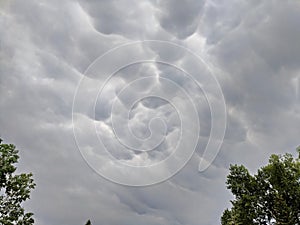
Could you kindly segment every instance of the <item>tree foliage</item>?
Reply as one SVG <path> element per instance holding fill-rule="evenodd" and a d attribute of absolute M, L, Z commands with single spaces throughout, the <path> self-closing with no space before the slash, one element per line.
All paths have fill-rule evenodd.
<path fill-rule="evenodd" d="M 232 202 L 232 208 L 224 211 L 220 221 L 222 225 L 256 224 L 269 225 L 300 225 L 300 149 L 298 148 L 299 157 L 294 159 L 291 154 L 279 155 L 272 155 L 269 160 L 269 164 L 259 169 L 257 173 L 253 177 L 243 165 L 231 165 L 229 174 L 227 177 L 227 188 L 230 189 L 235 198 Z"/>
<path fill-rule="evenodd" d="M 3 144 L 0 138 L 0 224 L 7 225 L 31 225 L 35 222 L 32 217 L 33 213 L 26 213 L 24 209 L 21 204 L 26 200 L 30 198 L 30 192 L 35 186 L 31 173 L 27 174 L 24 173 L 16 175 L 13 173 L 18 169 L 14 166 L 18 161 L 19 157 L 18 154 L 18 150 L 16 150 L 14 145 L 10 144 Z"/>

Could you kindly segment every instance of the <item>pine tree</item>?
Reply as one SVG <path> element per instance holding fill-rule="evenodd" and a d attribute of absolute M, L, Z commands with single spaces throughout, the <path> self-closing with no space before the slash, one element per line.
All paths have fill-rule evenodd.
<path fill-rule="evenodd" d="M 91 225 L 91 221 L 89 220 L 88 220 L 85 225 Z"/>

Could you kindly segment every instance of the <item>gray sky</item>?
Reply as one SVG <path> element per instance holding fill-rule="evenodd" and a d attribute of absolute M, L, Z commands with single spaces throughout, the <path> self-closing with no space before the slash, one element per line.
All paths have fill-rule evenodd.
<path fill-rule="evenodd" d="M 230 164 L 244 164 L 254 173 L 259 166 L 266 164 L 271 153 L 294 152 L 299 143 L 300 118 L 300 2 L 295 0 L 245 1 L 230 0 L 182 1 L 76 1 L 6 0 L 0 2 L 0 136 L 6 142 L 14 143 L 20 151 L 19 172 L 32 172 L 37 185 L 25 207 L 33 213 L 37 225 L 65 225 L 84 224 L 88 218 L 95 225 L 136 225 L 140 224 L 155 225 L 219 225 L 220 217 L 232 197 L 224 185 Z M 127 124 L 135 136 L 145 138 L 152 134 L 164 137 L 162 144 L 151 152 L 143 153 L 121 148 L 113 133 L 111 118 L 113 101 L 117 97 L 118 106 L 125 106 L 151 91 L 160 92 L 184 108 L 188 101 L 182 101 L 185 93 L 191 96 L 197 110 L 200 124 L 199 142 L 194 154 L 186 166 L 170 179 L 162 183 L 145 187 L 127 187 L 110 182 L 97 174 L 80 154 L 96 159 L 94 166 L 103 161 L 99 168 L 110 172 L 101 149 L 95 148 L 96 144 L 90 125 L 95 124 L 105 146 L 116 159 L 134 165 L 147 165 L 167 159 L 179 141 L 187 142 L 177 151 L 185 151 L 195 136 L 192 129 L 180 140 L 180 123 L 194 117 L 190 109 L 179 113 L 166 101 L 156 98 L 143 99 L 134 105 L 125 119 L 120 108 L 115 108 L 116 130 L 119 139 L 142 149 L 153 146 L 158 138 L 141 143 L 130 137 L 122 125 Z M 206 65 L 195 63 L 187 52 L 157 45 L 147 46 L 142 44 L 120 51 L 93 67 L 89 67 L 94 60 L 109 50 L 126 43 L 144 40 L 164 40 L 184 47 L 199 56 L 212 67 L 212 72 L 222 88 L 227 109 L 227 130 L 219 153 L 208 169 L 198 173 L 198 165 L 210 135 L 212 120 L 205 94 L 218 106 L 222 100 L 200 89 L 193 80 L 201 79 L 201 84 L 212 89 L 209 78 L 205 79 Z M 106 83 L 108 70 L 135 57 L 140 59 L 149 58 L 160 61 L 167 61 L 196 73 L 191 79 L 176 67 L 160 63 L 142 63 L 122 68 Z M 75 131 L 80 132 L 80 145 L 74 140 L 72 119 L 72 105 L 77 86 L 84 78 L 87 83 L 80 89 L 75 106 Z M 146 175 L 138 173 L 134 179 L 147 179 L 158 174 L 167 174 L 178 165 L 173 161 L 160 170 L 152 170 Z M 158 80 L 136 83 L 130 82 L 154 73 Z M 91 93 L 96 95 L 100 88 L 96 84 L 106 84 L 97 101 L 91 98 Z M 162 78 L 171 79 L 180 89 L 174 89 Z M 155 117 L 163 118 L 165 123 L 151 121 Z M 122 91 L 126 84 L 129 88 L 127 93 Z M 128 171 L 124 171 L 124 176 L 132 176 Z M 218 125 L 221 119 L 216 116 L 215 120 Z M 183 87 L 187 92 L 180 92 Z"/>

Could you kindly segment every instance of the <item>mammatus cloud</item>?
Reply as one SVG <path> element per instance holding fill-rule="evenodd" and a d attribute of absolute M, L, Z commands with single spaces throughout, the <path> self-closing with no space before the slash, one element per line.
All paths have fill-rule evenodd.
<path fill-rule="evenodd" d="M 225 3 L 217 0 L 197 1 L 185 1 L 175 4 L 168 1 L 153 2 L 149 1 L 112 1 L 108 2 L 84 1 L 25 1 L 15 0 L 1 3 L 0 20 L 1 39 L 0 46 L 0 100 L 1 114 L 0 119 L 1 137 L 8 142 L 15 143 L 21 152 L 20 170 L 33 172 L 38 185 L 27 205 L 35 214 L 36 223 L 41 225 L 64 224 L 83 224 L 89 217 L 96 224 L 218 224 L 221 213 L 228 204 L 230 197 L 225 187 L 225 177 L 230 163 L 242 163 L 253 170 L 267 161 L 268 155 L 274 152 L 292 152 L 299 143 L 300 106 L 299 87 L 299 43 L 300 29 L 298 25 L 300 6 L 297 1 L 229 1 Z M 74 140 L 72 126 L 72 104 L 75 90 L 87 67 L 99 56 L 113 48 L 125 43 L 147 39 L 170 41 L 190 49 L 212 64 L 226 100 L 228 124 L 223 146 L 213 164 L 203 173 L 197 173 L 199 160 L 202 155 L 211 128 L 209 111 L 202 94 L 177 71 L 165 65 L 130 67 L 119 72 L 103 99 L 103 105 L 96 107 L 91 106 L 85 114 L 90 115 L 95 112 L 95 119 L 103 129 L 108 128 L 109 108 L 113 96 L 127 82 L 139 74 L 150 75 L 157 73 L 173 79 L 183 87 L 187 87 L 202 104 L 198 106 L 200 126 L 199 144 L 195 154 L 186 166 L 173 178 L 161 184 L 144 188 L 130 188 L 110 183 L 93 172 L 81 157 Z M 167 132 L 175 134 L 169 136 L 163 148 L 148 158 L 153 159 L 164 157 L 168 146 L 176 141 L 176 129 L 179 121 L 169 105 L 161 101 L 145 100 L 134 106 L 129 116 L 135 135 L 147 136 L 149 130 L 137 122 L 142 121 L 146 124 L 155 111 L 170 119 Z M 120 59 L 139 53 L 151 54 L 161 60 L 168 59 L 188 66 L 192 70 L 197 68 L 185 55 L 174 51 L 154 48 L 150 49 L 141 49 L 121 55 Z M 136 156 L 116 151 L 115 154 L 122 158 Z M 84 137 L 87 143 L 93 144 L 87 131 Z M 131 93 L 137 93 L 146 85 L 137 86 Z M 89 99 L 81 98 L 81 105 L 90 104 Z M 109 60 L 106 65 L 113 65 L 115 61 Z M 119 101 L 126 103 L 126 98 Z"/>
<path fill-rule="evenodd" d="M 150 40 L 126 44 L 106 53 L 95 60 L 88 68 L 75 93 L 74 102 L 72 111 L 73 115 L 74 133 L 78 147 L 87 163 L 98 173 L 108 179 L 120 184 L 135 186 L 152 185 L 166 180 L 182 169 L 189 160 L 196 149 L 201 135 L 200 130 L 199 115 L 205 110 L 209 109 L 211 118 L 206 117 L 203 121 L 211 123 L 206 147 L 202 150 L 203 154 L 199 163 L 199 170 L 203 171 L 210 165 L 217 154 L 223 139 L 226 126 L 226 108 L 221 88 L 212 71 L 204 61 L 187 49 L 169 42 Z M 167 59 L 161 60 L 161 54 L 171 51 L 177 52 L 183 57 L 179 60 Z M 141 115 L 147 115 L 143 122 L 141 117 L 130 116 L 136 105 L 145 101 L 149 103 L 139 108 Z M 144 127 L 144 131 L 137 136 L 134 132 L 137 126 Z M 168 154 L 163 159 L 155 153 L 165 150 Z M 91 141 L 97 145 L 90 145 Z M 130 56 L 124 56 L 130 52 Z M 178 123 L 174 128 L 174 122 Z M 151 108 L 152 114 L 148 113 Z M 101 111 L 104 105 L 104 112 Z"/>

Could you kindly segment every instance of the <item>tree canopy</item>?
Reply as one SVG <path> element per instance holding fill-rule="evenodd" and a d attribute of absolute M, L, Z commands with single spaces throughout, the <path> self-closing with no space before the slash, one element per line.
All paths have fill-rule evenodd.
<path fill-rule="evenodd" d="M 291 154 L 279 155 L 272 155 L 269 160 L 269 164 L 259 169 L 255 175 L 251 175 L 247 169 L 242 165 L 231 165 L 229 174 L 227 177 L 227 188 L 230 189 L 235 198 L 232 202 L 232 208 L 224 211 L 220 221 L 222 225 L 256 224 L 269 225 L 300 225 L 300 149 L 298 148 L 299 156 L 295 160 Z"/>
<path fill-rule="evenodd" d="M 17 168 L 13 165 L 18 162 L 19 157 L 18 154 L 18 150 L 16 150 L 14 145 L 10 144 L 3 144 L 0 138 L 0 224 L 7 225 L 31 225 L 35 222 L 32 217 L 33 213 L 27 212 L 27 214 L 21 204 L 21 203 L 30 198 L 30 192 L 35 186 L 31 173 L 26 174 L 24 173 L 16 175 L 14 174 Z"/>

